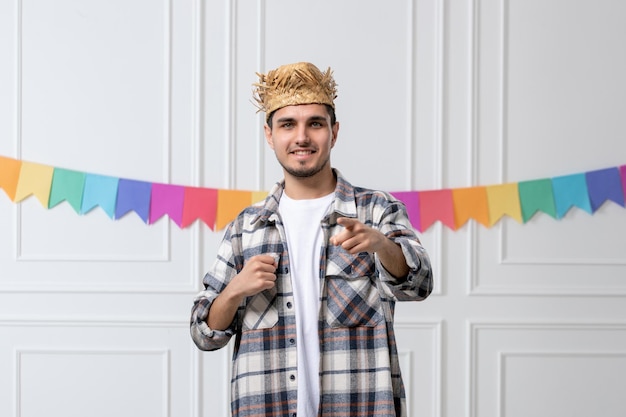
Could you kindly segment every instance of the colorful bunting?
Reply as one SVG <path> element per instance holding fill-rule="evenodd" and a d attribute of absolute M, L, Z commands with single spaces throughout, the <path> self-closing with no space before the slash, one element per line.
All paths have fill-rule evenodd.
<path fill-rule="evenodd" d="M 15 201 L 15 196 L 22 163 L 21 161 L 16 160 L 9 158 L 0 156 L 0 187 L 4 190 L 11 201 Z"/>
<path fill-rule="evenodd" d="M 119 179 L 114 177 L 91 174 L 86 174 L 80 214 L 84 214 L 99 206 L 110 218 L 115 219 L 115 209 L 118 185 Z"/>
<path fill-rule="evenodd" d="M 48 208 L 51 208 L 66 200 L 72 207 L 76 213 L 80 214 L 82 205 L 83 193 L 85 185 L 86 173 L 58 168 L 54 168 L 53 178 L 50 193 L 50 198 L 48 204 Z"/>
<path fill-rule="evenodd" d="M 403 201 L 407 209 L 407 212 L 412 225 L 416 230 L 421 230 L 422 227 L 420 214 L 419 193 L 415 191 L 411 191 L 407 192 L 391 192 L 392 195 L 399 200 Z"/>
<path fill-rule="evenodd" d="M 555 218 L 556 218 L 556 207 L 555 207 L 552 183 L 550 179 L 540 179 L 542 180 L 523 181 L 518 184 L 523 221 L 525 223 L 532 218 L 535 213 L 541 211 Z"/>
<path fill-rule="evenodd" d="M 226 226 L 231 221 L 235 218 L 240 211 L 252 204 L 252 193 L 247 191 L 227 190 L 220 189 L 218 192 L 217 202 L 218 200 L 216 219 L 216 229 L 219 230 Z"/>
<path fill-rule="evenodd" d="M 51 185 L 54 168 L 50 166 L 27 162 L 22 162 L 14 201 L 19 202 L 33 194 L 40 202 L 43 207 L 48 208 Z"/>
<path fill-rule="evenodd" d="M 520 223 L 523 222 L 519 197 L 518 183 L 507 183 L 505 184 L 487 186 L 486 190 L 489 207 L 490 224 L 488 225 L 492 226 L 497 222 L 505 215 L 507 215 Z"/>
<path fill-rule="evenodd" d="M 268 192 L 266 191 L 253 191 L 252 193 L 251 204 L 255 204 L 260 202 L 264 200 L 267 196 Z"/>
<path fill-rule="evenodd" d="M 187 227 L 199 218 L 212 230 L 215 230 L 216 210 L 215 200 L 217 202 L 217 189 L 194 187 L 186 187 L 184 197 L 183 215 L 181 227 Z"/>
<path fill-rule="evenodd" d="M 614 202 L 622 206 L 625 204 L 624 197 L 624 192 L 619 170 L 618 168 L 609 168 L 601 170 L 587 172 L 586 177 L 593 213 L 605 202 L 609 200 Z"/>
<path fill-rule="evenodd" d="M 454 206 L 455 220 L 455 224 L 457 229 L 463 226 L 468 220 L 473 219 L 482 224 L 486 227 L 490 226 L 486 187 L 471 187 L 469 188 L 460 188 L 452 190 L 452 194 Z"/>
<path fill-rule="evenodd" d="M 575 174 L 573 175 L 563 176 L 552 178 L 552 185 L 556 209 L 557 218 L 562 218 L 573 207 L 577 207 L 592 214 L 585 174 Z"/>
<path fill-rule="evenodd" d="M 450 228 L 452 231 L 456 229 L 452 194 L 452 190 L 447 189 L 441 190 L 432 190 L 419 192 L 420 215 L 421 224 L 417 230 L 422 231 L 426 231 L 434 222 L 439 221 Z"/>
<path fill-rule="evenodd" d="M 624 165 L 620 167 L 621 178 L 622 184 L 622 188 L 623 194 L 625 197 L 626 199 L 626 165 Z"/>
<path fill-rule="evenodd" d="M 181 228 L 185 192 L 185 188 L 182 186 L 156 183 L 152 185 L 152 193 L 150 211 L 150 224 L 154 223 L 164 215 L 168 215 L 170 219 L 174 221 Z"/>
<path fill-rule="evenodd" d="M 129 212 L 134 211 L 145 223 L 149 223 L 150 205 L 152 184 L 147 182 L 125 179 L 120 179 L 118 185 L 115 218 L 120 218 Z"/>
<path fill-rule="evenodd" d="M 81 172 L 0 156 L 0 185 L 11 201 L 18 203 L 33 194 L 44 207 L 50 209 L 65 201 L 78 213 L 82 215 L 99 206 L 111 219 L 119 219 L 132 210 L 147 224 L 152 224 L 166 215 L 182 229 L 200 220 L 213 230 L 221 230 L 246 207 L 263 201 L 268 194 L 263 191 L 245 191 L 196 187 L 147 182 Z M 494 185 L 423 191 L 399 191 L 390 193 L 406 205 L 411 223 L 421 233 L 439 221 L 452 230 L 458 230 L 471 219 L 489 228 L 505 216 L 526 224 L 538 211 L 560 220 L 574 207 L 593 215 L 605 202 L 610 201 L 624 207 L 626 192 L 626 165 L 557 177 Z"/>

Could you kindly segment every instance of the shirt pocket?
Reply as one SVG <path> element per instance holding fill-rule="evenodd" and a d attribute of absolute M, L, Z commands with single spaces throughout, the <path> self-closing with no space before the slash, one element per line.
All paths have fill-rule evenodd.
<path fill-rule="evenodd" d="M 364 326 L 373 327 L 379 324 L 384 319 L 379 291 L 374 281 L 376 274 L 374 258 L 367 253 L 361 253 L 357 255 L 351 255 L 339 247 L 332 247 L 329 251 L 326 273 L 326 303 L 325 320 L 330 327 L 351 327 Z"/>
<path fill-rule="evenodd" d="M 278 311 L 275 302 L 277 293 L 275 289 L 264 291 L 253 296 L 248 302 L 245 309 L 243 320 L 243 330 L 251 330 L 266 329 L 274 327 L 278 321 Z"/>

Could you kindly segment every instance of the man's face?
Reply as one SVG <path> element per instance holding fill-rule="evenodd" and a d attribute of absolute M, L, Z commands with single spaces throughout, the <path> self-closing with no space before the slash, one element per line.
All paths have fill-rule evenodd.
<path fill-rule="evenodd" d="M 274 151 L 279 162 L 287 175 L 300 178 L 311 177 L 325 169 L 330 169 L 330 152 L 336 141 L 339 124 L 331 126 L 330 116 L 325 106 L 320 104 L 309 104 L 305 105 L 287 106 L 276 111 L 273 116 L 273 127 L 265 126 L 265 134 L 267 142 Z"/>

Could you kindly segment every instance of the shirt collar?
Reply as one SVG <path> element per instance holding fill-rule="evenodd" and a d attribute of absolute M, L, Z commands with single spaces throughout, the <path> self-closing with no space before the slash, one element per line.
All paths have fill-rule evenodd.
<path fill-rule="evenodd" d="M 354 188 L 337 169 L 333 168 L 333 172 L 337 180 L 336 188 L 334 192 L 335 196 L 331 208 L 331 214 L 336 213 L 341 216 L 348 217 L 357 217 L 357 212 Z M 278 214 L 279 201 L 284 191 L 285 182 L 284 179 L 275 184 L 269 192 L 267 197 L 262 203 L 262 209 L 251 220 L 251 225 L 257 221 L 266 222 L 273 219 L 271 218 Z"/>

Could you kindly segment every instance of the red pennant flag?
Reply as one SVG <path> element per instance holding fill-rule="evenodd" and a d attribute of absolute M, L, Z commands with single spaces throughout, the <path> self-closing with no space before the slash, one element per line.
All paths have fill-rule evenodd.
<path fill-rule="evenodd" d="M 217 189 L 194 187 L 185 187 L 182 220 L 181 227 L 185 228 L 191 224 L 197 219 L 201 219 L 211 230 L 215 230 L 215 226 L 217 203 Z"/>
<path fill-rule="evenodd" d="M 420 210 L 421 230 L 424 231 L 428 229 L 435 221 L 440 221 L 454 231 L 456 229 L 453 206 L 452 190 L 448 189 L 444 189 L 442 190 L 436 190 L 419 192 Z"/>

